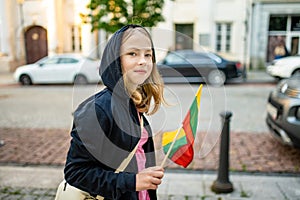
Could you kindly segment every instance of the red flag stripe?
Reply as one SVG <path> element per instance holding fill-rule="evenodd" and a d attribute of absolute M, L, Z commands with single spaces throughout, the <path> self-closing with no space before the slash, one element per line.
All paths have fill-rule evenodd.
<path fill-rule="evenodd" d="M 194 155 L 193 146 L 192 144 L 187 144 L 183 146 L 175 152 L 171 159 L 172 160 L 179 165 L 183 166 L 185 168 L 187 167 L 189 163 L 193 160 Z"/>
<path fill-rule="evenodd" d="M 183 126 L 182 128 L 184 129 L 186 136 L 188 144 L 189 143 L 191 143 L 194 139 L 194 137 L 192 129 L 190 123 L 190 111 L 189 111 L 186 117 L 184 123 L 183 121 Z"/>

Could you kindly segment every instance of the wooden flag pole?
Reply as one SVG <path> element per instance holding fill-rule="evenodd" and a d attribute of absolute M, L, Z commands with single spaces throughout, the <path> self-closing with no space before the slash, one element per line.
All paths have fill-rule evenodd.
<path fill-rule="evenodd" d="M 163 160 L 161 164 L 161 167 L 163 167 L 167 159 L 170 154 L 173 147 L 180 132 L 182 126 L 180 126 L 177 130 L 177 132 L 175 136 L 169 149 L 168 150 L 168 151 Z M 202 90 L 202 83 L 199 87 L 195 96 L 198 97 L 196 96 L 200 95 L 200 93 Z"/>

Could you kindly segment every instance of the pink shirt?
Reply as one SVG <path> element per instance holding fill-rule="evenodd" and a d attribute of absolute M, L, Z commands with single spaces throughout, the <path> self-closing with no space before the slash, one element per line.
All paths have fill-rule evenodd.
<path fill-rule="evenodd" d="M 148 138 L 148 133 L 146 129 L 144 128 L 142 132 L 141 138 L 137 149 L 135 154 L 137 162 L 138 170 L 139 172 L 145 169 L 146 159 L 145 153 L 143 148 L 141 147 L 147 142 Z M 144 190 L 139 192 L 139 200 L 150 200 L 150 198 L 147 190 Z"/>

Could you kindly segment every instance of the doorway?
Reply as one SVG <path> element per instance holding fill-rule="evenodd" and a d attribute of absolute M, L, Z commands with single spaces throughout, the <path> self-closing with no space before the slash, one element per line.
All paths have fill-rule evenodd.
<path fill-rule="evenodd" d="M 299 44 L 299 36 L 295 36 L 291 38 L 291 53 L 289 54 L 294 55 L 298 55 L 300 51 L 299 50 L 300 45 Z"/>
<path fill-rule="evenodd" d="M 47 35 L 47 30 L 40 26 L 30 26 L 25 32 L 25 46 L 26 60 L 27 64 L 31 64 L 48 55 Z"/>
<path fill-rule="evenodd" d="M 175 24 L 176 35 L 175 38 L 175 48 L 176 50 L 185 49 L 193 49 L 193 24 Z"/>

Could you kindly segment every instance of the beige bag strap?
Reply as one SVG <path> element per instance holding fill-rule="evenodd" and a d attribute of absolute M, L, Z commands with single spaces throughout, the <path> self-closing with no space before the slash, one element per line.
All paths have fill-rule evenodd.
<path fill-rule="evenodd" d="M 124 171 L 125 169 L 126 168 L 133 157 L 138 147 L 139 143 L 139 141 L 133 150 L 128 156 L 128 157 L 124 159 L 120 165 L 116 170 L 115 173 L 118 173 Z M 144 126 L 143 121 L 143 116 L 141 116 L 140 123 L 141 131 L 141 135 L 142 133 L 144 128 L 143 124 Z"/>

